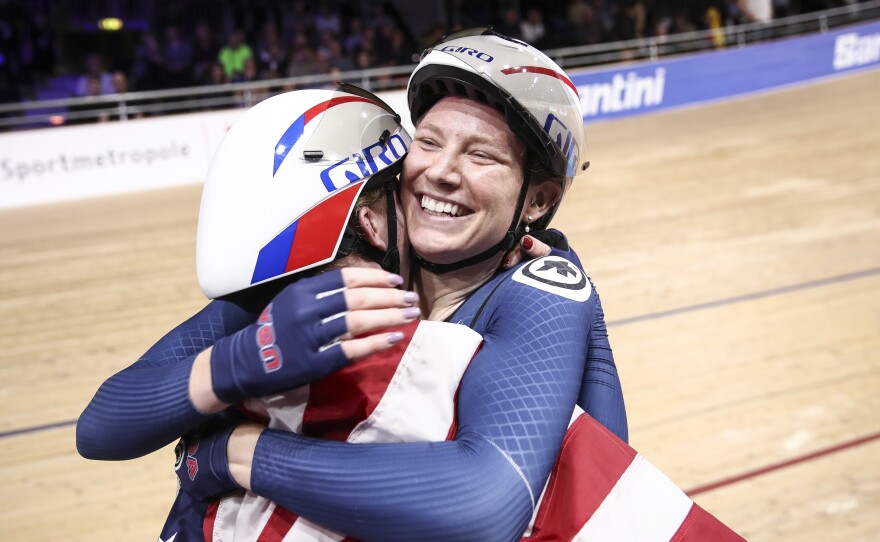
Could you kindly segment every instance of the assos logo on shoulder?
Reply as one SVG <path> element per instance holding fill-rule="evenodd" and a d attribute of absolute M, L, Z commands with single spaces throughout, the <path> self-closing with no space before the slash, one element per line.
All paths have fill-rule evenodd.
<path fill-rule="evenodd" d="M 448 45 L 441 48 L 440 51 L 444 52 L 460 54 L 471 56 L 488 63 L 492 62 L 495 58 L 493 56 L 469 47 L 450 45 Z"/>

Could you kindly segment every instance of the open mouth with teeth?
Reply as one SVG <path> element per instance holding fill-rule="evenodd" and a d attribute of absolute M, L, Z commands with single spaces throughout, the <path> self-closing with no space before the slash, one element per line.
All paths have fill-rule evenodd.
<path fill-rule="evenodd" d="M 455 217 L 467 215 L 472 213 L 472 211 L 461 205 L 448 202 L 443 202 L 435 200 L 424 194 L 421 199 L 421 208 L 429 214 L 436 216 L 440 216 Z"/>

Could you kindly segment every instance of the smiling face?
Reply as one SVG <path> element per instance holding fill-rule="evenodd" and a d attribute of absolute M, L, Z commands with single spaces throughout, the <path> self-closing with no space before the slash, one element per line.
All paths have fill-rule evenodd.
<path fill-rule="evenodd" d="M 523 177 L 524 146 L 509 129 L 502 114 L 490 106 L 465 98 L 447 97 L 435 104 L 423 117 L 416 128 L 413 144 L 405 160 L 401 200 L 411 244 L 420 256 L 437 263 L 453 263 L 481 253 L 502 240 L 512 221 Z"/>

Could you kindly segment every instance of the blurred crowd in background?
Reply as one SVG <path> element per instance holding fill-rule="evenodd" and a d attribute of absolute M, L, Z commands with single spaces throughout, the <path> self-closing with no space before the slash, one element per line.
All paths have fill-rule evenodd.
<path fill-rule="evenodd" d="M 87 96 L 281 78 L 414 64 L 420 53 L 452 29 L 491 24 L 498 32 L 524 40 L 544 50 L 565 47 L 658 36 L 751 22 L 766 22 L 770 19 L 843 5 L 846 0 L 570 0 L 557 2 L 480 0 L 452 0 L 416 3 L 418 11 L 403 9 L 400 2 L 325 0 L 321 2 L 251 0 L 182 0 L 172 3 L 126 0 L 91 2 L 39 0 L 0 0 L 0 103 L 51 97 Z M 111 14 L 120 22 L 116 28 L 102 28 L 98 21 Z M 54 95 L 40 95 L 50 87 Z M 66 86 L 49 83 L 66 80 Z"/>

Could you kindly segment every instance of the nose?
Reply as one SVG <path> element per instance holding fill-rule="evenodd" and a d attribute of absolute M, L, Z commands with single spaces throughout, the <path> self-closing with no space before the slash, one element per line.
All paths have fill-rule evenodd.
<path fill-rule="evenodd" d="M 453 149 L 445 148 L 438 152 L 432 153 L 433 162 L 426 168 L 425 173 L 426 177 L 431 183 L 442 187 L 451 188 L 458 187 L 461 183 L 462 177 L 457 153 L 453 152 Z"/>

